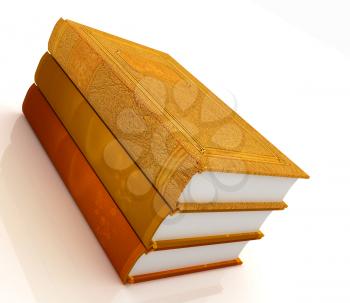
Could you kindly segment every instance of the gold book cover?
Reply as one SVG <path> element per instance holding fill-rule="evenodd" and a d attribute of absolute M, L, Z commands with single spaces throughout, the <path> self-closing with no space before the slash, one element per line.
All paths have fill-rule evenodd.
<path fill-rule="evenodd" d="M 309 177 L 303 171 L 201 83 L 169 55 L 145 46 L 99 31 L 72 21 L 60 19 L 57 23 L 49 40 L 49 50 L 92 107 L 164 198 L 172 210 L 180 208 L 189 209 L 191 205 L 180 206 L 186 202 L 197 202 L 181 196 L 193 178 L 206 172 L 268 176 L 294 180 Z M 221 199 L 219 194 L 216 201 L 209 200 L 201 202 L 260 202 L 259 198 L 243 195 L 241 201 L 228 198 Z"/>

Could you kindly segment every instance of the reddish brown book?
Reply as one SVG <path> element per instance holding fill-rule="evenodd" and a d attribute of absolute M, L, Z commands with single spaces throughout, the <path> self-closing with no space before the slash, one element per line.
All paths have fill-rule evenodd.
<path fill-rule="evenodd" d="M 241 264 L 240 258 L 204 264 L 161 270 L 151 268 L 150 273 L 130 275 L 138 260 L 146 254 L 151 255 L 156 253 L 152 251 L 148 252 L 135 233 L 88 163 L 38 88 L 33 84 L 28 91 L 23 104 L 23 112 L 71 194 L 119 275 L 123 283 L 139 282 L 171 276 L 217 268 Z M 241 249 L 245 242 L 236 242 L 238 243 L 218 244 L 223 246 L 228 245 L 225 249 L 230 249 L 237 245 L 237 250 Z M 185 249 L 193 248 L 179 248 L 172 250 L 181 253 Z"/>

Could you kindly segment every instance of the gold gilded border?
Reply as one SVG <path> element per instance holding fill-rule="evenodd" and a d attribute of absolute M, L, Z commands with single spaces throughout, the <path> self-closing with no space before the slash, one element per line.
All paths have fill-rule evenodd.
<path fill-rule="evenodd" d="M 236 211 L 263 211 L 282 210 L 288 207 L 287 203 L 283 202 L 225 202 L 219 203 L 221 202 L 201 203 L 178 203 L 175 212 L 187 213 L 190 212 L 216 212 L 231 211 L 229 212 Z"/>

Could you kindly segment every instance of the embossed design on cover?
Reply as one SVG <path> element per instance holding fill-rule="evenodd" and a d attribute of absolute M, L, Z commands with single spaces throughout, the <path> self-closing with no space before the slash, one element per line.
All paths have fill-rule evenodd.
<path fill-rule="evenodd" d="M 50 39 L 49 50 L 95 110 L 139 166 L 160 192 L 172 208 L 176 208 L 178 197 L 193 175 L 203 171 L 214 171 L 304 178 L 308 176 L 237 114 L 230 109 L 169 55 L 70 21 L 59 20 Z"/>

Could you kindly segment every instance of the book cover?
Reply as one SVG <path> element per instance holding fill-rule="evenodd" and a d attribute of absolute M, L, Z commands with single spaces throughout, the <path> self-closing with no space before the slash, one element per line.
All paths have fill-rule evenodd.
<path fill-rule="evenodd" d="M 108 126 L 140 168 L 151 181 L 172 209 L 176 209 L 179 197 L 186 185 L 195 174 L 207 171 L 237 173 L 295 178 L 308 178 L 306 174 L 236 113 L 226 105 L 177 62 L 167 54 L 88 27 L 68 20 L 60 19 L 54 29 L 49 42 L 49 51 L 62 67 L 98 114 Z"/>

